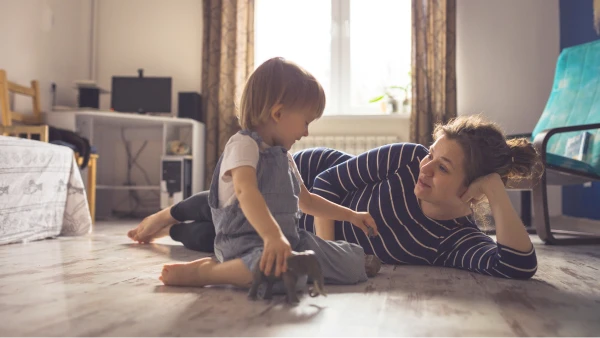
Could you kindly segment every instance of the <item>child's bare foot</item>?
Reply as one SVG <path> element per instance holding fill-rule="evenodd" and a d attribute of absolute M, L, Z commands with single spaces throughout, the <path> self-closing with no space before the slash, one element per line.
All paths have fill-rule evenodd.
<path fill-rule="evenodd" d="M 169 236 L 171 227 L 173 227 L 173 224 L 166 226 L 159 230 L 155 233 L 148 236 L 142 237 L 138 236 L 136 240 L 140 243 L 142 243 L 147 244 L 152 242 L 156 239 L 157 239 Z"/>
<path fill-rule="evenodd" d="M 178 222 L 170 214 L 170 209 L 168 208 L 147 217 L 135 228 L 130 230 L 127 234 L 129 238 L 140 243 L 150 243 L 155 239 L 169 235 L 170 227 Z"/>
<path fill-rule="evenodd" d="M 208 271 L 215 265 L 219 263 L 210 257 L 204 258 L 187 263 L 169 264 L 163 266 L 162 274 L 159 278 L 165 285 L 178 286 L 197 286 L 199 287 L 208 285 Z"/>

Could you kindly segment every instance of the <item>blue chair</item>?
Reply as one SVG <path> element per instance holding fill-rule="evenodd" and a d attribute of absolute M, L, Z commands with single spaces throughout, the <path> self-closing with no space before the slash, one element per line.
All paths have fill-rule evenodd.
<path fill-rule="evenodd" d="M 547 186 L 552 185 L 564 186 L 596 181 L 600 181 L 600 40 L 564 49 L 559 56 L 552 90 L 545 108 L 536 126 L 531 134 L 513 135 L 508 137 L 529 136 L 542 157 L 545 167 L 540 183 L 531 188 L 531 184 L 516 183 L 511 187 L 516 190 L 531 189 L 533 194 L 533 206 L 536 216 L 533 220 L 533 224 L 539 237 L 547 244 L 600 244 L 600 236 L 589 233 L 551 229 L 548 209 Z M 589 138 L 586 149 L 581 153 L 582 157 L 573 159 L 574 152 L 567 145 L 583 135 L 584 131 L 588 133 Z M 522 206 L 525 207 L 524 222 L 527 224 L 531 216 L 527 214 L 530 203 L 530 193 L 522 193 L 523 199 Z M 577 149 L 581 143 L 574 143 Z"/>

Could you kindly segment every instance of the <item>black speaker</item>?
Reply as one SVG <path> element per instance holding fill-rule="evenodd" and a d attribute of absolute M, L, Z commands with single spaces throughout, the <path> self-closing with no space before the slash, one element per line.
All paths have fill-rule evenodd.
<path fill-rule="evenodd" d="M 78 106 L 81 108 L 99 108 L 99 100 L 100 90 L 99 88 L 95 88 L 79 87 L 78 100 Z"/>
<path fill-rule="evenodd" d="M 178 97 L 178 117 L 185 118 L 190 118 L 202 123 L 206 123 L 204 115 L 202 111 L 202 103 L 200 94 L 196 92 L 179 92 Z"/>

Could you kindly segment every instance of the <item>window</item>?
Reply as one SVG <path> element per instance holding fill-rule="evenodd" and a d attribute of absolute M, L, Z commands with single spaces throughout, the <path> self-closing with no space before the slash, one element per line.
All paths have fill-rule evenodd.
<path fill-rule="evenodd" d="M 370 100 L 383 94 L 388 86 L 405 87 L 410 83 L 411 53 L 411 0 L 255 0 L 255 67 L 272 57 L 281 56 L 297 63 L 312 73 L 324 87 L 327 97 L 326 115 L 350 115 L 383 114 L 381 102 L 369 103 Z M 400 88 L 393 88 L 390 92 L 399 102 L 398 111 L 403 111 L 402 103 L 406 93 Z"/>

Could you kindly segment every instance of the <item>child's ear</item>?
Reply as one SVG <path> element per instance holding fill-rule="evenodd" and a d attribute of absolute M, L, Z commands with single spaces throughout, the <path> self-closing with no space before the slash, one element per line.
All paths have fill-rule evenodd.
<path fill-rule="evenodd" d="M 281 110 L 283 107 L 283 105 L 281 104 L 275 104 L 271 109 L 271 116 L 275 122 L 279 122 L 281 118 L 281 114 L 282 114 Z"/>

